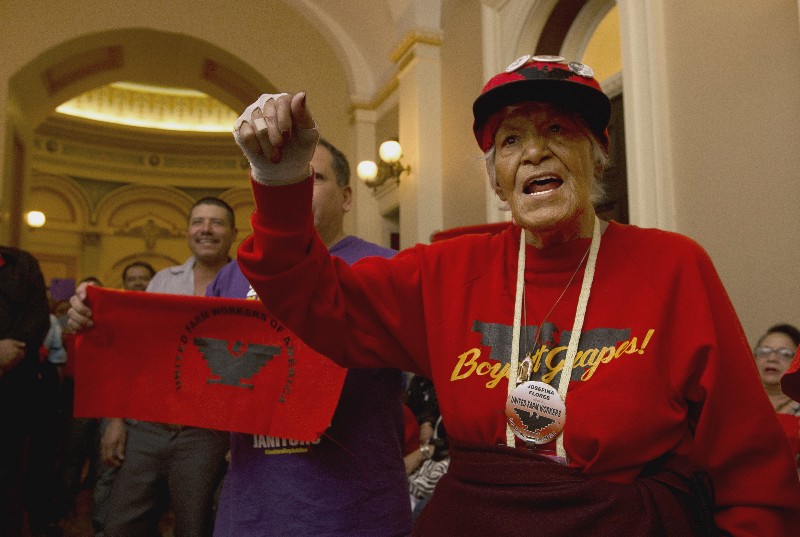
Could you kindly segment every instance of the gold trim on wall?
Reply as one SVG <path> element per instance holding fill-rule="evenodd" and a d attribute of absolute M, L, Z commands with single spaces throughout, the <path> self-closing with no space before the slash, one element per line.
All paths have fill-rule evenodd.
<path fill-rule="evenodd" d="M 397 67 L 398 73 L 413 58 L 413 54 L 408 54 L 409 50 L 416 44 L 423 44 L 435 46 L 442 46 L 443 42 L 442 36 L 438 34 L 415 31 L 407 34 L 398 44 L 390 55 L 390 59 L 395 63 L 401 62 Z M 373 98 L 367 101 L 355 101 L 349 106 L 347 111 L 351 123 L 354 123 L 355 110 L 368 110 L 372 111 L 376 110 L 385 102 L 389 99 L 399 86 L 399 81 L 396 74 L 377 91 Z"/>
<path fill-rule="evenodd" d="M 440 34 L 425 32 L 414 31 L 406 35 L 395 48 L 390 55 L 391 62 L 398 63 L 413 45 L 418 44 L 425 44 L 435 46 L 442 46 L 443 42 L 443 38 Z"/>

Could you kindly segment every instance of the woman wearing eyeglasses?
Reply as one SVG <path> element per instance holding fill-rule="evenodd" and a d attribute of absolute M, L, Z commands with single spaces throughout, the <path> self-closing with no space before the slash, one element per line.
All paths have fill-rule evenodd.
<path fill-rule="evenodd" d="M 776 412 L 780 414 L 790 414 L 800 416 L 800 403 L 793 400 L 781 391 L 780 380 L 789 367 L 800 344 L 800 330 L 791 325 L 785 324 L 780 324 L 772 327 L 759 339 L 754 351 L 755 358 L 762 384 Z"/>
<path fill-rule="evenodd" d="M 754 354 L 759 374 L 764 388 L 788 437 L 799 466 L 800 466 L 800 402 L 795 401 L 781 391 L 780 380 L 791 364 L 800 343 L 800 330 L 789 324 L 780 324 L 771 327 L 759 340 L 754 350 Z"/>

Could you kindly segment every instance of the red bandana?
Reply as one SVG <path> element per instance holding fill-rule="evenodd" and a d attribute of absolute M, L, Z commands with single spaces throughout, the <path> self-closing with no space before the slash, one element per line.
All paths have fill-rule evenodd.
<path fill-rule="evenodd" d="M 86 417 L 122 417 L 311 441 L 317 439 L 328 428 L 340 394 L 346 371 L 312 350 L 266 311 L 259 301 L 111 290 L 90 285 L 87 291 L 96 327 L 79 335 L 76 342 L 75 415 Z"/>

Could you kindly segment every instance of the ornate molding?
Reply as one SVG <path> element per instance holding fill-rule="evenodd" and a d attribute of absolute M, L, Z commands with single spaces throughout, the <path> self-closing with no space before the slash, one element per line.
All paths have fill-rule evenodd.
<path fill-rule="evenodd" d="M 122 228 L 115 231 L 113 235 L 134 237 L 143 239 L 145 243 L 146 251 L 154 251 L 158 239 L 167 238 L 179 238 L 183 236 L 183 233 L 157 224 L 153 218 L 147 218 L 145 222 L 139 223 L 140 222 L 129 223 Z"/>
<path fill-rule="evenodd" d="M 164 184 L 166 179 L 168 183 L 190 186 L 210 186 L 229 189 L 232 182 L 237 182 L 247 175 L 247 165 L 241 154 L 231 151 L 226 155 L 219 151 L 204 151 L 204 146 L 200 143 L 196 153 L 188 154 L 169 153 L 137 148 L 112 147 L 66 138 L 35 135 L 31 148 L 31 164 L 40 170 L 91 178 L 95 177 L 122 183 Z"/>
<path fill-rule="evenodd" d="M 80 94 L 57 107 L 56 111 L 62 114 L 114 124 L 174 131 L 209 132 L 229 132 L 238 115 L 234 110 L 210 96 L 200 91 L 180 88 L 170 88 L 118 82 L 99 87 Z M 237 98 L 242 98 L 253 90 L 249 89 L 238 91 Z M 232 93 L 237 88 L 225 87 Z"/>

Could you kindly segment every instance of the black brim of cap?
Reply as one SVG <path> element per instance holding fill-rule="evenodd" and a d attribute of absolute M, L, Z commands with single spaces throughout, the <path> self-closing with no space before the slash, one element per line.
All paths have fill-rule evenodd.
<path fill-rule="evenodd" d="M 482 128 L 490 116 L 507 106 L 525 102 L 547 102 L 556 104 L 566 109 L 575 111 L 585 120 L 589 128 L 598 138 L 603 139 L 610 118 L 611 108 L 609 99 L 603 92 L 582 84 L 563 80 L 544 79 L 518 80 L 495 87 L 478 97 L 473 105 L 476 133 Z"/>

